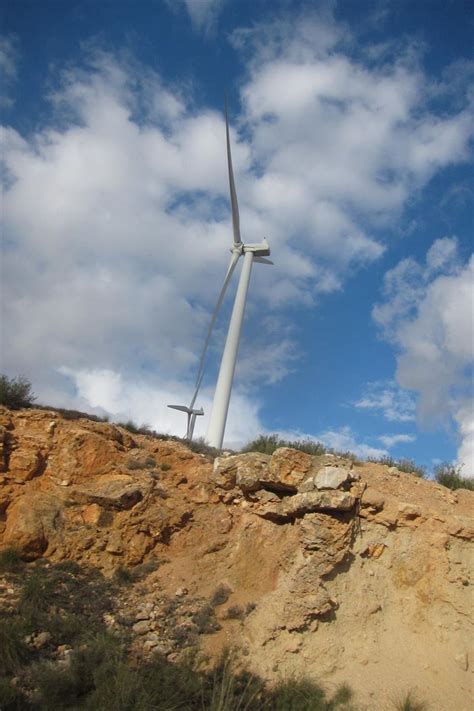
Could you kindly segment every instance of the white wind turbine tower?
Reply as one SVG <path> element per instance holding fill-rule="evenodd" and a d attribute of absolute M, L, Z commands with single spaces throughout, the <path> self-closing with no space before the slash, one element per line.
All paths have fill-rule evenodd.
<path fill-rule="evenodd" d="M 209 326 L 199 365 L 194 394 L 189 407 L 170 404 L 171 408 L 187 412 L 188 416 L 187 438 L 192 439 L 196 416 L 204 414 L 202 409 L 196 410 L 194 406 L 203 378 L 205 367 L 205 359 L 212 331 L 227 288 L 239 258 L 244 257 L 243 264 L 235 299 L 220 367 L 206 439 L 211 446 L 220 449 L 222 446 L 242 326 L 248 290 L 253 262 L 272 264 L 266 257 L 270 255 L 270 250 L 266 239 L 257 244 L 244 244 L 241 239 L 239 213 L 232 163 L 228 117 L 226 104 L 225 115 L 228 170 L 233 230 L 233 243 L 230 262 Z"/>

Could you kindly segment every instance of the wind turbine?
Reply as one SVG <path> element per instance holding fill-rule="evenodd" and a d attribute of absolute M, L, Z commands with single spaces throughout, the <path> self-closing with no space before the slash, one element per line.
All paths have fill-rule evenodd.
<path fill-rule="evenodd" d="M 203 414 L 202 410 L 195 410 L 194 405 L 203 379 L 205 367 L 205 359 L 213 328 L 231 278 L 240 257 L 244 257 L 242 269 L 238 285 L 217 381 L 206 438 L 210 446 L 220 449 L 222 446 L 242 326 L 251 273 L 253 262 L 273 264 L 267 257 L 271 253 L 266 239 L 260 243 L 244 244 L 241 239 L 238 203 L 233 172 L 227 105 L 226 101 L 225 110 L 228 172 L 233 228 L 233 244 L 231 248 L 231 258 L 223 284 L 209 326 L 199 365 L 194 394 L 189 407 L 169 405 L 171 408 L 188 412 L 188 439 L 192 439 L 196 416 Z"/>
<path fill-rule="evenodd" d="M 186 439 L 192 441 L 194 429 L 197 416 L 204 415 L 204 412 L 202 408 L 198 409 L 194 409 L 192 402 L 190 406 L 172 405 L 168 405 L 169 408 L 185 412 L 187 413 L 187 426 Z"/>

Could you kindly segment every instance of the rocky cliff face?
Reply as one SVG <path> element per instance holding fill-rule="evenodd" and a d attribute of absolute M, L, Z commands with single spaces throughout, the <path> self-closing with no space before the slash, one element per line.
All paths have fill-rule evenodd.
<path fill-rule="evenodd" d="M 468 711 L 472 686 L 472 593 L 473 491 L 451 491 L 435 483 L 376 464 L 353 465 L 350 461 L 328 455 L 313 457 L 292 449 L 278 449 L 271 457 L 255 453 L 222 457 L 213 462 L 177 442 L 133 435 L 114 425 L 85 420 L 69 421 L 55 413 L 37 410 L 13 412 L 0 408 L 0 547 L 14 546 L 28 562 L 43 556 L 54 561 L 70 559 L 112 575 L 116 570 L 142 571 L 133 584 L 122 588 L 115 613 L 106 617 L 110 627 L 130 626 L 138 655 L 158 650 L 176 659 L 188 646 L 197 646 L 210 655 L 231 644 L 250 668 L 270 680 L 293 674 L 310 674 L 333 689 L 343 681 L 353 686 L 360 709 L 388 709 L 407 690 L 415 690 L 437 711 Z"/>

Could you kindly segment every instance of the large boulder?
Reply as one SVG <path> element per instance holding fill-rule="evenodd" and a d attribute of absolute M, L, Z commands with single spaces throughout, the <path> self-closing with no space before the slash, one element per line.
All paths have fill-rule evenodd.
<path fill-rule="evenodd" d="M 299 450 L 287 447 L 283 447 L 276 450 L 271 457 L 268 480 L 278 488 L 284 491 L 296 491 L 299 484 L 303 482 L 311 468 L 313 461 L 313 457 Z"/>
<path fill-rule="evenodd" d="M 312 456 L 292 448 L 284 447 L 276 450 L 271 456 L 259 453 L 247 453 L 217 458 L 214 464 L 214 479 L 217 486 L 226 490 L 231 490 L 237 487 L 244 493 L 250 493 L 265 489 L 284 493 L 296 493 L 299 484 L 305 480 L 312 465 Z"/>
<path fill-rule="evenodd" d="M 146 494 L 150 492 L 153 486 L 153 482 L 150 478 L 143 476 L 133 476 L 117 473 L 100 476 L 93 479 L 88 485 L 76 486 L 68 490 L 69 501 L 77 503 L 97 504 L 107 509 L 130 509 L 143 499 Z"/>
<path fill-rule="evenodd" d="M 306 514 L 319 511 L 342 512 L 346 512 L 352 510 L 357 500 L 350 494 L 346 492 L 337 490 L 338 491 L 316 491 L 298 494 L 281 498 L 275 495 L 270 500 L 268 496 L 263 497 L 259 496 L 259 503 L 255 510 L 257 514 L 265 518 L 273 519 L 302 517 Z"/>
<path fill-rule="evenodd" d="M 54 495 L 41 493 L 31 493 L 20 497 L 8 507 L 6 526 L 3 540 L 5 547 L 14 547 L 25 560 L 34 560 L 42 556 L 48 547 L 51 538 L 55 537 L 61 525 L 60 509 L 62 504 Z"/>
<path fill-rule="evenodd" d="M 351 481 L 351 474 L 349 470 L 343 467 L 325 466 L 316 474 L 313 481 L 315 488 L 319 490 L 330 489 L 336 489 Z"/>
<path fill-rule="evenodd" d="M 268 478 L 268 470 L 270 459 L 269 455 L 258 453 L 246 453 L 242 454 L 216 458 L 214 464 L 214 480 L 217 486 L 223 489 L 228 490 L 234 489 L 237 485 L 243 492 L 251 492 L 256 491 L 261 488 L 261 483 Z"/>
<path fill-rule="evenodd" d="M 11 454 L 9 462 L 9 476 L 17 481 L 28 481 L 42 474 L 46 464 L 45 455 L 37 445 L 27 440 L 26 443 L 29 446 L 23 446 L 19 449 L 15 449 Z"/>

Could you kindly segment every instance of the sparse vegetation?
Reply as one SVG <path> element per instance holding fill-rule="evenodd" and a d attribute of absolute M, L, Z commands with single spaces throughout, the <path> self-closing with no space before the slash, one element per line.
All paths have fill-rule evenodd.
<path fill-rule="evenodd" d="M 397 460 L 389 456 L 384 456 L 379 458 L 369 458 L 369 461 L 376 463 L 382 464 L 389 467 L 394 467 L 400 471 L 403 472 L 412 474 L 421 478 L 425 478 L 427 474 L 425 467 L 418 465 L 412 460 L 404 458 Z"/>
<path fill-rule="evenodd" d="M 171 465 L 168 463 L 163 463 L 160 465 L 160 469 L 164 472 L 168 471 L 171 469 Z"/>
<path fill-rule="evenodd" d="M 25 624 L 21 619 L 10 616 L 5 616 L 0 622 L 0 676 L 11 674 L 17 671 L 20 666 L 29 658 L 29 651 L 24 640 L 25 634 Z"/>
<path fill-rule="evenodd" d="M 410 691 L 400 702 L 396 703 L 395 707 L 396 711 L 427 711 L 427 707 L 425 703 L 419 700 L 415 699 L 414 695 Z"/>
<path fill-rule="evenodd" d="M 5 375 L 0 375 L 0 404 L 13 409 L 27 408 L 35 406 L 39 409 L 56 413 L 67 420 L 87 419 L 94 422 L 110 422 L 109 415 L 101 416 L 77 410 L 35 403 L 36 397 L 32 390 L 32 384 L 25 377 L 9 378 Z M 138 434 L 161 440 L 168 440 L 182 443 L 194 452 L 202 454 L 213 459 L 220 454 L 220 450 L 210 447 L 203 438 L 191 441 L 180 437 L 156 432 L 147 424 L 138 425 L 131 418 L 125 422 L 113 423 L 125 429 L 132 434 Z M 149 468 L 156 466 L 156 461 L 137 466 L 130 459 L 128 469 Z M 163 471 L 167 471 L 171 466 L 167 463 L 159 465 Z M 150 460 L 155 458 L 149 457 Z"/>
<path fill-rule="evenodd" d="M 0 404 L 12 409 L 28 408 L 33 406 L 36 397 L 32 390 L 32 385 L 29 380 L 22 376 L 15 378 L 8 378 L 6 375 L 0 374 Z"/>
<path fill-rule="evenodd" d="M 17 571 L 24 565 L 17 550 L 13 548 L 9 547 L 0 551 L 0 572 L 12 572 Z"/>
<path fill-rule="evenodd" d="M 80 419 L 86 419 L 92 421 L 101 423 L 105 422 L 109 422 L 109 416 L 107 415 L 101 416 L 77 410 L 50 406 L 48 405 L 36 404 L 35 408 L 45 411 L 50 411 L 59 414 L 64 420 L 74 421 Z"/>
<path fill-rule="evenodd" d="M 196 453 L 203 454 L 211 458 L 214 458 L 220 455 L 220 450 L 214 448 L 210 446 L 205 442 L 204 438 L 200 438 L 191 441 L 187 440 L 183 440 L 183 443 L 192 451 Z"/>
<path fill-rule="evenodd" d="M 225 617 L 228 619 L 241 620 L 245 618 L 246 613 L 244 608 L 238 605 L 233 605 L 235 606 L 231 606 L 227 609 Z"/>
<path fill-rule="evenodd" d="M 196 612 L 192 615 L 192 621 L 195 625 L 199 634 L 212 634 L 220 630 L 221 627 L 215 616 L 215 612 L 214 611 L 215 605 L 210 603 L 206 603 Z"/>
<path fill-rule="evenodd" d="M 132 573 L 130 569 L 124 566 L 120 565 L 119 567 L 115 569 L 113 577 L 116 582 L 120 585 L 127 585 L 133 582 L 133 577 Z"/>
<path fill-rule="evenodd" d="M 269 435 L 261 435 L 247 444 L 241 451 L 242 453 L 251 452 L 258 452 L 271 455 L 279 448 L 288 447 L 299 450 L 312 456 L 320 456 L 324 454 L 332 454 L 350 460 L 355 463 L 359 460 L 354 453 L 349 451 L 342 452 L 326 447 L 320 442 L 308 438 L 300 440 L 287 440 L 280 438 L 278 434 L 273 434 Z"/>
<path fill-rule="evenodd" d="M 131 433 L 134 434 L 142 434 L 141 429 L 143 429 L 131 420 L 129 420 L 125 422 L 118 422 L 117 425 L 125 429 Z M 146 427 L 147 431 L 148 433 L 148 427 L 147 429 Z"/>
<path fill-rule="evenodd" d="M 244 452 L 260 452 L 266 454 L 272 454 L 277 449 L 283 447 L 290 447 L 304 452 L 311 455 L 316 456 L 324 454 L 328 451 L 321 443 L 309 439 L 303 440 L 297 440 L 291 441 L 282 439 L 275 433 L 270 435 L 262 435 L 247 444 L 241 451 Z"/>
<path fill-rule="evenodd" d="M 89 711 L 109 708 L 111 699 L 117 711 L 168 711 L 179 708 L 183 711 L 320 711 L 354 711 L 351 689 L 343 685 L 330 696 L 315 682 L 304 678 L 286 679 L 271 687 L 259 677 L 237 666 L 232 653 L 226 652 L 213 669 L 203 668 L 195 654 L 175 664 L 158 654 L 148 661 L 131 660 L 127 635 L 108 632 L 102 615 L 111 608 L 116 589 L 97 572 L 82 568 L 70 560 L 55 565 L 40 560 L 5 574 L 21 588 L 17 610 L 10 611 L 0 623 L 0 708 L 10 711 L 32 709 L 47 711 L 70 709 Z M 173 638 L 184 646 L 196 643 L 198 633 L 215 631 L 214 607 L 227 601 L 230 590 L 221 584 L 209 601 L 202 606 L 197 617 L 176 625 Z M 395 708 L 399 711 L 425 711 L 426 706 L 409 694 Z M 235 606 L 227 611 L 228 618 L 239 619 L 255 607 L 250 602 L 246 607 Z M 39 648 L 30 642 L 36 638 L 38 631 L 47 631 L 47 641 Z M 66 643 L 67 657 L 58 655 L 58 645 Z M 170 601 L 170 613 L 181 603 L 177 598 Z"/>
<path fill-rule="evenodd" d="M 227 585 L 221 584 L 216 589 L 211 598 L 210 603 L 213 607 L 221 605 L 225 603 L 228 599 L 231 593 L 231 589 Z"/>
<path fill-rule="evenodd" d="M 127 585 L 142 580 L 153 571 L 157 570 L 160 565 L 163 561 L 156 558 L 152 558 L 147 561 L 131 568 L 128 568 L 122 565 L 115 569 L 113 579 L 120 585 Z"/>
<path fill-rule="evenodd" d="M 143 464 L 141 462 L 134 458 L 129 458 L 127 461 L 126 465 L 128 470 L 132 471 L 136 470 L 140 470 L 144 468 Z"/>
<path fill-rule="evenodd" d="M 77 618 L 87 617 L 88 621 L 87 629 L 89 633 L 101 626 L 103 613 L 111 609 L 111 586 L 97 570 L 82 568 L 71 560 L 53 565 L 44 561 L 39 561 L 34 564 L 30 564 L 26 570 L 22 572 L 17 611 L 17 618 L 24 620 L 31 631 L 38 629 L 49 631 L 60 639 L 67 628 L 68 637 L 77 624 Z M 80 627 L 79 636 L 84 632 L 84 626 Z"/>
<path fill-rule="evenodd" d="M 156 466 L 156 458 L 150 455 L 144 458 L 129 457 L 127 461 L 126 465 L 129 470 L 151 469 Z"/>
<path fill-rule="evenodd" d="M 342 687 L 330 699 L 318 684 L 305 680 L 291 680 L 270 690 L 259 677 L 247 671 L 236 672 L 231 655 L 225 655 L 212 671 L 203 672 L 188 662 L 173 664 L 157 655 L 150 662 L 132 666 L 128 660 L 126 646 L 121 638 L 105 633 L 89 639 L 86 645 L 74 651 L 68 665 L 59 665 L 51 661 L 43 661 L 32 666 L 30 677 L 33 692 L 34 708 L 49 711 L 60 709 L 82 709 L 89 710 L 110 708 L 111 699 L 117 711 L 168 711 L 179 708 L 185 711 L 250 711 L 257 708 L 263 711 L 334 711 L 338 709 L 349 711 L 352 707 L 348 706 L 351 694 L 347 687 Z M 19 692 L 6 681 L 0 687 L 0 702 L 15 699 Z M 11 709 L 17 707 L 2 704 L 2 708 Z M 16 708 L 29 708 L 21 704 Z"/>
<path fill-rule="evenodd" d="M 26 698 L 13 684 L 11 680 L 0 676 L 0 709 L 7 711 L 25 711 L 31 707 Z"/>
<path fill-rule="evenodd" d="M 474 479 L 469 479 L 461 475 L 462 467 L 453 465 L 448 463 L 442 463 L 444 464 L 437 465 L 434 470 L 434 476 L 436 481 L 446 487 L 453 490 L 460 489 L 474 490 Z"/>

